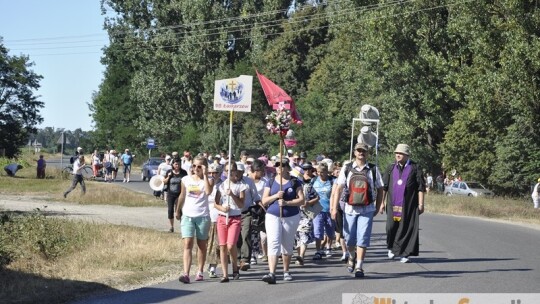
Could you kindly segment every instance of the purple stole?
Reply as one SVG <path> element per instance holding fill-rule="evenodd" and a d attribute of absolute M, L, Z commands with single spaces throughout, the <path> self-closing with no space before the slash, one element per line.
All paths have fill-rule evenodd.
<path fill-rule="evenodd" d="M 404 171 L 400 171 L 398 162 L 394 167 L 392 173 L 392 194 L 393 216 L 393 220 L 399 222 L 402 217 L 402 210 L 405 198 L 405 190 L 407 181 L 409 176 L 411 172 L 411 165 L 407 162 L 403 170 Z M 398 182 L 401 181 L 401 183 Z"/>

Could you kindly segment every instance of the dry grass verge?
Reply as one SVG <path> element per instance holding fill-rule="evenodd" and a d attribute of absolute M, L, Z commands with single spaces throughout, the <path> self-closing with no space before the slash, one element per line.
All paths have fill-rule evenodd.
<path fill-rule="evenodd" d="M 14 178 L 3 176 L 0 179 L 0 194 L 32 196 L 47 200 L 57 201 L 76 202 L 80 204 L 94 204 L 117 205 L 129 207 L 163 206 L 163 201 L 156 200 L 152 195 L 132 191 L 117 185 L 91 181 L 85 182 L 87 190 L 86 195 L 81 195 L 80 185 L 69 195 L 67 199 L 63 199 L 63 193 L 71 184 L 71 180 L 65 180 L 52 178 L 48 179 L 38 179 L 21 176 Z"/>
<path fill-rule="evenodd" d="M 102 225 L 86 222 L 49 218 L 34 214 L 27 216 L 10 216 L 8 221 L 4 212 L 1 233 L 11 233 L 9 238 L 0 239 L 0 253 L 4 256 L 11 255 L 12 261 L 0 268 L 0 299 L 10 299 L 8 303 L 62 303 L 91 292 L 102 292 L 127 289 L 133 286 L 143 286 L 160 278 L 168 279 L 180 272 L 181 243 L 177 234 L 172 234 L 128 226 Z M 43 231 L 30 231 L 38 227 Z"/>
<path fill-rule="evenodd" d="M 515 222 L 530 224 L 540 225 L 540 210 L 534 209 L 532 203 L 524 199 L 513 199 L 497 197 L 492 199 L 479 197 L 447 196 L 433 194 L 426 196 L 426 211 L 437 213 L 458 215 L 480 217 L 490 219 L 502 220 L 517 223 Z"/>

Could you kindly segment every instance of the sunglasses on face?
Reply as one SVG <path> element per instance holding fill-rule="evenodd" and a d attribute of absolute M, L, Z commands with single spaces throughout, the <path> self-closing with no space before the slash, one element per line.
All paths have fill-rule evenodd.
<path fill-rule="evenodd" d="M 201 165 L 193 165 L 193 167 L 198 169 L 202 169 L 203 166 Z"/>

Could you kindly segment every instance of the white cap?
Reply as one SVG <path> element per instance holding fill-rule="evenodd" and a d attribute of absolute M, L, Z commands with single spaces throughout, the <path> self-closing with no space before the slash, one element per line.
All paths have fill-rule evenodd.
<path fill-rule="evenodd" d="M 236 164 L 237 166 L 237 170 L 240 171 L 245 171 L 245 167 L 243 163 L 242 162 L 237 162 Z"/>
<path fill-rule="evenodd" d="M 77 152 L 79 152 L 83 150 L 82 147 L 78 147 L 77 150 Z"/>

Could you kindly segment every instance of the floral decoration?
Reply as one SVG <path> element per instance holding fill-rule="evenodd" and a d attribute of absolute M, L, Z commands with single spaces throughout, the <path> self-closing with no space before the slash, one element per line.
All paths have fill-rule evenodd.
<path fill-rule="evenodd" d="M 289 110 L 285 109 L 284 106 L 279 106 L 278 109 L 272 112 L 268 115 L 266 117 L 267 124 L 266 127 L 272 134 L 280 134 L 283 136 L 285 136 L 290 127 L 292 119 L 291 115 Z"/>

